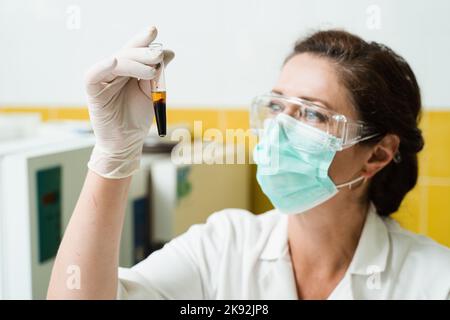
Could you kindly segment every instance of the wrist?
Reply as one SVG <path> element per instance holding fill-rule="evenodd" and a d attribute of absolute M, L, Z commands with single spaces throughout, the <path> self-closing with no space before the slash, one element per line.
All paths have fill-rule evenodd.
<path fill-rule="evenodd" d="M 112 179 L 119 179 L 129 177 L 140 168 L 140 160 L 142 152 L 142 144 L 138 147 L 131 148 L 120 153 L 114 152 L 110 152 L 102 148 L 96 143 L 87 166 L 92 171 L 105 178 Z"/>

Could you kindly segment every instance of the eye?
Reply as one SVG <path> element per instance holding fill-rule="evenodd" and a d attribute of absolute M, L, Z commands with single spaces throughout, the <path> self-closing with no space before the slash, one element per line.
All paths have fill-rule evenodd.
<path fill-rule="evenodd" d="M 310 123 L 322 123 L 326 122 L 326 116 L 319 112 L 315 110 L 310 108 L 306 108 L 303 115 L 305 120 Z"/>
<path fill-rule="evenodd" d="M 268 107 L 271 113 L 276 114 L 277 114 L 283 111 L 284 108 L 283 107 L 281 104 L 275 101 L 271 101 L 268 103 Z"/>

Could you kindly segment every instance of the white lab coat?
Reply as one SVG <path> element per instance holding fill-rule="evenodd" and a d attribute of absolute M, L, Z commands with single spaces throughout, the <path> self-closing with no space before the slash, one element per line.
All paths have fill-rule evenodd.
<path fill-rule="evenodd" d="M 176 238 L 135 266 L 129 269 L 119 268 L 119 279 L 118 298 L 125 299 L 297 299 L 296 284 L 287 244 L 287 216 L 273 210 L 261 215 L 254 215 L 244 210 L 236 209 L 228 209 L 212 214 L 205 224 L 192 226 L 186 233 Z M 450 299 L 450 250 L 425 237 L 411 233 L 403 229 L 392 219 L 378 217 L 373 204 L 370 209 L 354 256 L 346 274 L 331 294 L 328 299 Z"/>

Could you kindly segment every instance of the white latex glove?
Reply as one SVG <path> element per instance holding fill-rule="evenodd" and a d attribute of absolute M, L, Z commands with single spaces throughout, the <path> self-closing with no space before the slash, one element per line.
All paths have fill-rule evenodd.
<path fill-rule="evenodd" d="M 165 67 L 175 55 L 169 49 L 162 52 L 149 51 L 148 45 L 156 38 L 157 32 L 156 27 L 151 27 L 147 30 L 135 36 L 125 47 L 112 57 L 98 63 L 89 69 L 85 78 L 89 115 L 96 138 L 96 143 L 88 163 L 89 169 L 106 178 L 122 178 L 132 175 L 139 167 L 144 139 L 148 134 L 154 115 L 151 93 L 150 79 L 154 78 L 158 71 L 153 67 L 164 59 Z"/>

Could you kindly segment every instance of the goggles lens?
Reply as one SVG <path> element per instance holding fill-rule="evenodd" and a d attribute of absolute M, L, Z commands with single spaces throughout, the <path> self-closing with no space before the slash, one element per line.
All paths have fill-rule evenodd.
<path fill-rule="evenodd" d="M 378 134 L 367 134 L 367 126 L 361 122 L 349 122 L 345 116 L 305 100 L 298 98 L 287 97 L 273 93 L 258 96 L 254 99 L 251 108 L 250 120 L 252 128 L 259 136 L 267 123 L 267 120 L 273 119 L 280 114 L 284 114 L 289 116 L 301 127 L 311 128 L 313 132 L 322 132 L 335 138 L 334 149 L 340 150 L 372 137 Z M 292 129 L 292 122 L 290 126 Z"/>

